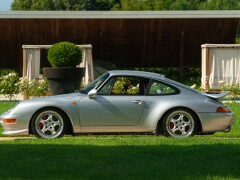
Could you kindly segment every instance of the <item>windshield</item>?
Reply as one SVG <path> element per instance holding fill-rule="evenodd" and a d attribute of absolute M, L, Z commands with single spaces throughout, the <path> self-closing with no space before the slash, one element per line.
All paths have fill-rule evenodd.
<path fill-rule="evenodd" d="M 87 94 L 89 91 L 95 88 L 96 89 L 108 78 L 110 74 L 107 72 L 105 73 L 99 77 L 91 83 L 81 90 L 81 93 Z"/>

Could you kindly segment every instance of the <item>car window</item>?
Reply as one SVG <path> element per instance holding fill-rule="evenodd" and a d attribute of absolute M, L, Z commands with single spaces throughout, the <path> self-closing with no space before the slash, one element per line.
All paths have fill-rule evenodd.
<path fill-rule="evenodd" d="M 152 81 L 151 86 L 150 84 L 149 93 L 147 94 L 152 95 L 164 95 L 175 94 L 179 91 L 177 89 L 167 84 L 157 81 Z"/>
<path fill-rule="evenodd" d="M 106 83 L 104 85 L 98 92 L 98 94 L 103 94 L 120 95 L 144 95 L 146 89 L 149 82 L 149 80 L 145 78 L 128 76 L 119 76 L 111 79 Z"/>
<path fill-rule="evenodd" d="M 108 72 L 104 74 L 99 77 L 91 83 L 81 90 L 81 93 L 87 94 L 89 91 L 95 88 L 96 89 L 101 86 L 101 85 L 110 75 Z"/>
<path fill-rule="evenodd" d="M 112 78 L 108 80 L 103 86 L 103 88 L 102 86 L 98 92 L 99 95 L 108 95 L 110 92 L 112 85 L 112 84 L 114 80 L 114 78 Z"/>

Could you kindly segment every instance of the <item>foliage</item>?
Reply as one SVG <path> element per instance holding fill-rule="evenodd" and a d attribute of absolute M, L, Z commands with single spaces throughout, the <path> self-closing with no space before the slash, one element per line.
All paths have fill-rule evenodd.
<path fill-rule="evenodd" d="M 236 44 L 240 44 L 240 37 L 239 36 L 240 32 L 238 32 L 238 36 L 236 38 Z M 239 31 L 239 30 L 238 29 L 238 31 Z"/>
<path fill-rule="evenodd" d="M 30 83 L 30 96 L 35 97 L 45 96 L 48 91 L 48 89 L 47 80 L 45 79 L 41 79 L 43 80 L 32 80 Z"/>
<path fill-rule="evenodd" d="M 14 0 L 12 4 L 11 5 L 11 9 L 14 10 L 51 10 L 55 9 L 55 4 L 53 0 L 40 0 L 42 1 L 36 0 Z"/>
<path fill-rule="evenodd" d="M 77 0 L 68 0 L 70 1 L 62 0 L 56 0 L 55 3 L 54 11 L 55 10 L 83 10 L 85 7 L 85 2 L 80 0 L 81 1 Z"/>
<path fill-rule="evenodd" d="M 125 91 L 124 87 L 126 84 L 126 83 L 123 78 L 122 81 L 120 78 L 119 80 L 115 82 L 114 87 L 112 91 L 114 94 L 126 94 L 126 89 Z"/>
<path fill-rule="evenodd" d="M 240 4 L 239 0 L 211 0 L 212 1 L 207 1 L 200 4 L 198 9 L 201 10 L 239 10 L 240 6 L 239 8 L 239 2 Z"/>
<path fill-rule="evenodd" d="M 14 69 L 13 69 L 3 68 L 5 69 L 0 69 L 0 77 L 3 76 L 8 75 L 10 73 L 16 73 L 18 72 Z"/>
<path fill-rule="evenodd" d="M 22 77 L 21 79 L 20 77 L 18 84 L 20 92 L 27 97 L 31 96 L 30 95 L 29 79 L 26 77 Z"/>
<path fill-rule="evenodd" d="M 115 3 L 114 8 L 113 6 L 112 10 L 236 10 L 240 9 L 239 4 L 240 4 L 239 0 L 211 0 L 160 0 L 120 0 L 120 3 Z"/>
<path fill-rule="evenodd" d="M 11 6 L 11 9 L 14 10 L 110 10 L 113 6 L 114 4 L 118 3 L 119 0 L 40 0 L 14 0 Z"/>
<path fill-rule="evenodd" d="M 21 78 L 20 79 L 18 73 L 12 72 L 6 75 L 0 76 L 0 94 L 3 94 L 11 100 L 13 99 L 14 94 L 18 94 L 20 92 L 27 96 L 27 97 L 31 96 L 34 97 L 45 96 L 48 90 L 47 82 L 45 79 L 41 80 L 35 80 L 29 81 L 29 79 L 27 77 Z M 9 71 L 5 71 L 3 72 L 7 72 Z"/>
<path fill-rule="evenodd" d="M 112 92 L 115 94 L 136 94 L 139 90 L 139 88 L 136 83 L 135 85 L 134 78 L 124 77 L 120 77 L 122 78 L 118 78 L 114 85 Z"/>
<path fill-rule="evenodd" d="M 48 51 L 48 59 L 50 63 L 53 67 L 75 67 L 81 63 L 82 59 L 82 52 L 80 48 L 73 43 L 67 42 L 61 42 L 54 44 Z"/>
<path fill-rule="evenodd" d="M 240 4 L 239 0 L 197 0 L 40 0 L 42 1 L 36 0 L 14 0 L 11 6 L 11 10 L 239 10 L 240 8 L 239 4 Z"/>
<path fill-rule="evenodd" d="M 34 80 L 30 81 L 27 77 L 23 77 L 22 79 L 21 77 L 18 83 L 18 87 L 19 85 L 20 92 L 22 92 L 25 97 L 36 97 L 45 96 L 48 91 L 48 89 L 47 80 L 45 79 L 38 80 Z"/>
<path fill-rule="evenodd" d="M 30 10 L 31 6 L 31 1 L 27 0 L 14 0 L 12 4 L 11 5 L 11 9 L 14 10 Z"/>
<path fill-rule="evenodd" d="M 236 98 L 240 95 L 240 86 L 239 84 L 235 84 L 229 85 L 224 83 L 226 82 L 223 81 L 218 82 L 220 83 L 220 89 L 223 91 L 230 91 L 230 94 L 227 96 L 229 96 L 231 101 L 235 103 L 236 102 Z"/>
<path fill-rule="evenodd" d="M 201 68 L 196 68 L 190 67 L 192 68 L 185 68 L 183 71 L 183 77 L 182 81 L 180 78 L 180 82 L 184 83 L 184 84 L 189 86 L 195 84 L 198 86 L 202 85 L 201 84 Z"/>
<path fill-rule="evenodd" d="M 17 83 L 19 79 L 19 75 L 17 73 L 13 72 L 7 75 L 1 76 L 0 79 L 0 94 L 5 94 L 3 95 L 10 97 L 8 98 L 12 99 L 14 93 L 15 94 L 19 92 L 19 87 Z"/>
<path fill-rule="evenodd" d="M 157 82 L 153 82 L 149 90 L 149 94 L 155 95 L 158 94 L 170 94 L 175 92 L 177 91 L 172 88 L 164 84 Z"/>

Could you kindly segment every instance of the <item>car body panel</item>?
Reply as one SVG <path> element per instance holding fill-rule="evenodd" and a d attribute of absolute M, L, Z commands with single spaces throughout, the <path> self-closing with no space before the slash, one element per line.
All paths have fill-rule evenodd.
<path fill-rule="evenodd" d="M 201 121 L 202 125 L 202 131 L 203 133 L 208 132 L 225 131 L 229 131 L 231 126 L 233 122 L 233 113 L 228 113 L 224 114 L 220 113 L 198 113 L 199 118 L 203 121 Z"/>
<path fill-rule="evenodd" d="M 140 118 L 144 109 L 144 104 L 137 104 L 137 100 L 138 101 L 146 102 L 146 97 L 144 96 L 121 96 L 123 97 L 115 96 L 111 96 L 107 95 L 105 96 L 99 95 L 92 99 L 90 99 L 87 97 L 82 98 L 79 107 L 81 125 L 82 127 L 87 126 L 130 126 L 137 125 Z"/>
<path fill-rule="evenodd" d="M 9 113 L 8 111 L 0 116 L 0 119 L 7 118 L 11 118 L 9 117 L 16 118 L 17 116 L 17 123 L 13 125 L 14 124 L 7 124 L 1 123 L 3 127 L 6 132 L 4 130 L 3 134 L 7 134 L 6 133 L 10 134 L 10 131 L 16 131 L 20 128 L 21 129 L 29 129 L 29 125 L 30 121 L 35 113 L 42 109 L 47 107 L 51 107 L 58 108 L 64 111 L 68 116 L 69 117 L 73 127 L 73 131 L 76 133 L 80 133 L 80 124 L 78 107 L 79 101 L 84 95 L 80 94 L 72 93 L 70 94 L 62 95 L 46 97 L 29 99 L 29 100 L 22 101 Z M 76 104 L 72 103 L 76 101 Z"/>

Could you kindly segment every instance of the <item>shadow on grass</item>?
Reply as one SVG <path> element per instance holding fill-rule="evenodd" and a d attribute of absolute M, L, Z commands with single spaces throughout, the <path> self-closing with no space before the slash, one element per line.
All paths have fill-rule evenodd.
<path fill-rule="evenodd" d="M 0 144 L 0 151 L 1 158 L 0 169 L 0 178 L 3 179 L 161 179 L 178 179 L 219 178 L 240 178 L 240 145 L 226 145 L 222 144 L 206 145 L 181 146 L 171 145 L 141 146 L 102 146 L 80 145 L 56 145 L 46 144 L 40 145 L 16 144 Z"/>

